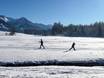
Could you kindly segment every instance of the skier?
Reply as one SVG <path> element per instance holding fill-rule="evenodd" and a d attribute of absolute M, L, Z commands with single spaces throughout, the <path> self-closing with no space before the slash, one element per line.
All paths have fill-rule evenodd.
<path fill-rule="evenodd" d="M 43 40 L 41 38 L 40 43 L 40 48 L 38 49 L 41 49 L 43 47 L 44 50 L 45 48 L 43 44 Z"/>
<path fill-rule="evenodd" d="M 67 52 L 71 50 L 72 48 L 75 52 L 76 48 L 75 50 L 75 42 L 73 42 L 71 48 L 66 51 L 63 52 Z"/>
<path fill-rule="evenodd" d="M 75 51 L 76 50 L 75 47 L 75 43 L 74 41 L 70 49 L 69 50 L 73 49 Z"/>

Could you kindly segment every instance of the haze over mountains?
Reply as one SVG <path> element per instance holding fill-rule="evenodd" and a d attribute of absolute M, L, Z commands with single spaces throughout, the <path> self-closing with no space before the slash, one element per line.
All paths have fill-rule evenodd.
<path fill-rule="evenodd" d="M 12 28 L 15 28 L 16 32 L 23 32 L 32 33 L 36 33 L 31 31 L 38 31 L 36 32 L 40 31 L 38 32 L 42 31 L 45 31 L 51 28 L 53 26 L 49 25 L 45 25 L 40 23 L 34 23 L 27 19 L 28 18 L 23 17 L 16 19 L 11 17 L 3 16 L 5 15 L 0 15 L 0 30 L 4 31 L 8 31 Z M 30 31 L 32 32 L 27 32 Z"/>

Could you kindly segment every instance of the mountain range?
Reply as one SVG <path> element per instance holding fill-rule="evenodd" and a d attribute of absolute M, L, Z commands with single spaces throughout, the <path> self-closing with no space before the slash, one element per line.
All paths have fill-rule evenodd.
<path fill-rule="evenodd" d="M 23 17 L 16 19 L 11 17 L 3 16 L 5 15 L 0 15 L 0 30 L 3 31 L 8 31 L 12 28 L 15 28 L 15 31 L 18 32 L 23 32 L 31 34 L 35 34 L 40 33 L 40 34 L 44 32 L 42 31 L 46 31 L 52 28 L 52 25 L 46 25 L 39 23 L 34 23 L 27 19 L 28 18 Z"/>

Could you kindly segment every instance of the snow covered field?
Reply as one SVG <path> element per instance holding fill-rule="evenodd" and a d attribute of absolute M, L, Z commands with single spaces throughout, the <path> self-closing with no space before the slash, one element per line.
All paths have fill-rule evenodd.
<path fill-rule="evenodd" d="M 43 36 L 35 36 L 31 35 L 19 34 L 19 33 L 14 36 L 7 36 L 3 35 L 5 34 L 4 32 L 0 32 L 0 62 L 9 62 L 13 63 L 18 62 L 30 61 L 34 62 L 35 61 L 45 61 L 49 60 L 66 61 L 86 61 L 100 59 L 104 59 L 104 39 L 102 38 L 90 38 L 72 37 L 65 37 Z M 32 66 L 30 67 L 0 67 L 0 78 L 104 78 L 104 67 L 87 67 L 69 66 Z M 72 50 L 68 52 L 63 52 L 69 49 L 72 43 L 72 42 L 76 42 L 76 49 L 78 50 L 74 51 Z M 41 38 L 44 40 L 44 44 L 46 48 L 47 49 L 38 49 L 40 44 L 39 43 L 39 42 Z"/>
<path fill-rule="evenodd" d="M 0 78 L 104 78 L 104 67 L 84 67 L 70 66 L 72 67 L 68 66 L 37 66 L 35 67 L 0 67 Z"/>
<path fill-rule="evenodd" d="M 49 60 L 66 61 L 85 61 L 99 59 L 99 58 L 102 59 L 104 58 L 104 39 L 102 38 L 89 38 L 73 37 L 62 37 L 46 36 L 35 36 L 31 35 L 19 34 L 19 33 L 14 36 L 5 36 L 3 32 L 0 32 L 0 62 L 15 62 L 32 61 L 45 61 Z M 70 50 L 72 51 L 67 52 L 63 52 L 67 50 L 71 47 L 72 42 L 75 42 L 76 44 L 76 51 Z M 46 49 L 38 49 L 40 45 L 39 41 L 40 41 L 41 37 L 43 39 Z"/>

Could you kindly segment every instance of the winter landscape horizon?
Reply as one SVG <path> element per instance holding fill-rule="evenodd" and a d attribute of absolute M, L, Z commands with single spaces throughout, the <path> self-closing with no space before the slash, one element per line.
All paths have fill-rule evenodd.
<path fill-rule="evenodd" d="M 0 16 L 0 65 L 0 78 L 82 78 L 103 78 L 104 76 L 104 53 L 103 49 L 104 51 L 103 27 L 104 23 L 102 22 L 97 22 L 94 24 L 90 26 L 82 25 L 78 26 L 70 24 L 71 25 L 67 27 L 63 27 L 63 26 L 60 22 L 56 23 L 52 26 L 48 27 L 46 25 L 35 23 L 29 22 L 26 18 L 14 19 L 4 16 Z M 40 48 L 40 42 L 42 38 L 44 46 L 41 50 Z M 74 50 L 72 46 L 73 42 L 75 43 Z M 71 51 L 69 49 L 72 47 Z"/>
<path fill-rule="evenodd" d="M 0 78 L 104 78 L 104 9 L 104 0 L 0 0 Z"/>

